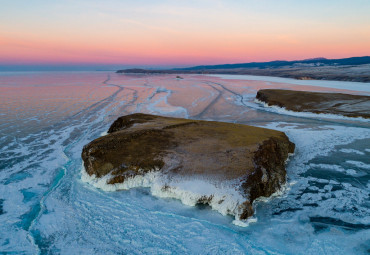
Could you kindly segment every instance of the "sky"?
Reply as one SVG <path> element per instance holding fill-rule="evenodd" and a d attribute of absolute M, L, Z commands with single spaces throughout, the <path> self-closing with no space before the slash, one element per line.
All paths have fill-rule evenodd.
<path fill-rule="evenodd" d="M 92 65 L 96 64 L 138 66 L 187 66 L 207 64 L 241 63 L 245 62 L 279 60 L 294 60 L 318 57 L 339 58 L 370 55 L 370 0 L 364 0 L 137 0 L 133 1 L 117 0 L 0 0 L 0 65 Z"/>

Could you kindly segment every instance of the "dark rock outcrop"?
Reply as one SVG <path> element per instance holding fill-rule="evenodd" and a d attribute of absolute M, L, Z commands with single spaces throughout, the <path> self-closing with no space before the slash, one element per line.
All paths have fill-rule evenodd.
<path fill-rule="evenodd" d="M 351 117 L 357 117 L 370 118 L 370 96 L 353 95 L 338 93 L 322 93 L 316 92 L 298 91 L 275 89 L 262 89 L 257 92 L 256 98 L 261 101 L 266 103 L 270 106 L 276 106 L 283 107 L 288 110 L 299 112 L 310 112 L 315 113 L 336 114 Z"/>
<path fill-rule="evenodd" d="M 220 183 L 230 181 L 237 181 L 237 187 L 243 198 L 237 211 L 231 212 L 239 219 L 245 219 L 253 214 L 252 204 L 255 199 L 261 196 L 269 196 L 280 189 L 286 178 L 285 162 L 289 153 L 293 153 L 295 147 L 283 132 L 244 125 L 209 121 L 203 121 L 164 117 L 145 114 L 131 114 L 117 119 L 111 126 L 107 135 L 99 138 L 91 142 L 83 148 L 82 156 L 87 174 L 99 178 L 110 176 L 106 183 L 113 185 L 124 182 L 128 179 L 154 171 L 158 171 L 167 176 L 197 180 L 204 177 L 208 180 Z M 198 199 L 198 203 L 211 204 L 213 196 L 203 196 Z M 164 185 L 162 189 L 167 190 L 170 186 Z M 222 199 L 218 203 L 223 203 Z"/>

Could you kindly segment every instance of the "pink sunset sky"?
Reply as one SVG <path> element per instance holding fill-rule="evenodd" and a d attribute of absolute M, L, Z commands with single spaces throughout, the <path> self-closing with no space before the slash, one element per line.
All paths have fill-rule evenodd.
<path fill-rule="evenodd" d="M 318 57 L 339 58 L 370 55 L 370 1 L 366 0 L 247 0 L 243 1 L 209 0 L 188 1 L 182 0 L 145 0 L 129 1 L 109 0 L 103 1 L 93 0 L 73 1 L 19 0 L 17 1 L 1 1 L 0 16 L 0 64 L 7 65 L 42 64 L 110 64 L 135 65 L 182 66 L 278 60 L 292 60 Z"/>

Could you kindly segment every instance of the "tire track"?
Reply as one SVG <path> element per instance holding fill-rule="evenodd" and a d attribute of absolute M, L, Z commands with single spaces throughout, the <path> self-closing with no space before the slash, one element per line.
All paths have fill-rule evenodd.
<path fill-rule="evenodd" d="M 196 115 L 191 116 L 191 117 L 196 119 L 200 119 L 202 116 L 204 114 L 216 104 L 219 99 L 223 96 L 224 92 L 225 91 L 221 90 L 210 84 L 206 83 L 207 85 L 211 87 L 218 92 L 218 95 L 204 108 L 201 112 Z"/>
<path fill-rule="evenodd" d="M 245 104 L 243 103 L 244 99 L 243 95 L 240 94 L 228 88 L 224 85 L 223 84 L 209 81 L 206 82 L 207 84 L 212 83 L 219 86 L 226 91 L 227 91 L 232 94 L 236 96 L 240 99 L 240 103 L 244 105 L 246 107 L 251 108 Z"/>

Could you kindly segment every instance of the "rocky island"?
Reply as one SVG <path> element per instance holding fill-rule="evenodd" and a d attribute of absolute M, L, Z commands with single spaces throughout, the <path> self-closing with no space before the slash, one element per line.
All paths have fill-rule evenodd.
<path fill-rule="evenodd" d="M 236 220 L 248 219 L 253 213 L 252 204 L 255 199 L 262 196 L 266 197 L 278 191 L 286 181 L 285 163 L 289 154 L 294 152 L 295 146 L 283 132 L 239 124 L 165 117 L 138 113 L 118 118 L 109 129 L 108 134 L 89 143 L 83 148 L 82 157 L 84 164 L 83 179 L 100 188 L 107 190 L 127 189 L 134 187 L 150 187 L 154 196 L 178 198 L 187 205 L 206 204 L 224 214 L 235 215 Z"/>
<path fill-rule="evenodd" d="M 338 93 L 323 93 L 319 92 L 297 91 L 277 89 L 262 89 L 257 92 L 256 99 L 269 105 L 270 106 L 275 106 L 282 107 L 288 110 L 299 112 L 306 112 L 343 115 L 347 117 L 355 117 L 370 118 L 370 96 L 354 95 Z"/>

